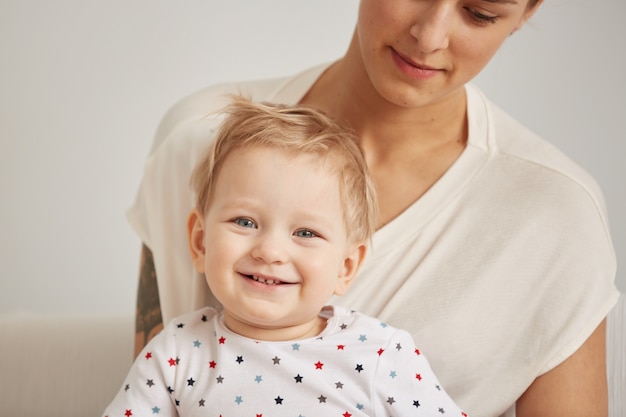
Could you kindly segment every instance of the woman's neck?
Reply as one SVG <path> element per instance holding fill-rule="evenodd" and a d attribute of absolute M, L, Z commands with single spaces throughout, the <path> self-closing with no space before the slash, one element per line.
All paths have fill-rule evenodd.
<path fill-rule="evenodd" d="M 388 152 L 393 149 L 403 154 L 407 151 L 420 152 L 449 143 L 465 145 L 467 137 L 466 102 L 465 89 L 461 88 L 434 102 L 420 107 L 402 107 L 383 98 L 374 88 L 361 65 L 354 63 L 359 61 L 351 55 L 350 49 L 346 56 L 329 67 L 302 100 L 303 104 L 318 108 L 354 129 L 360 138 L 362 146 L 376 153 Z"/>
<path fill-rule="evenodd" d="M 326 70 L 303 99 L 302 103 L 323 110 L 331 116 L 353 128 L 357 133 L 378 193 L 381 218 L 381 226 L 395 218 L 409 206 L 414 203 L 436 183 L 454 163 L 465 149 L 468 136 L 467 110 L 465 89 L 461 87 L 448 95 L 419 107 L 403 107 L 384 99 L 374 88 L 357 58 L 351 57 L 349 53 Z"/>

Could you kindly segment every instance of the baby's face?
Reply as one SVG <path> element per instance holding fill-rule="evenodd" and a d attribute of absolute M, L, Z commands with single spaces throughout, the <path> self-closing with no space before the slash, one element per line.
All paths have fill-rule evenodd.
<path fill-rule="evenodd" d="M 211 201 L 202 225 L 204 252 L 202 262 L 196 262 L 196 267 L 204 272 L 211 290 L 224 307 L 226 325 L 236 332 L 255 339 L 283 340 L 313 336 L 319 331 L 319 310 L 333 294 L 341 294 L 347 289 L 360 261 L 360 250 L 351 246 L 347 235 L 337 176 L 313 155 L 293 156 L 274 149 L 256 147 L 237 151 L 227 157 L 218 175 Z"/>

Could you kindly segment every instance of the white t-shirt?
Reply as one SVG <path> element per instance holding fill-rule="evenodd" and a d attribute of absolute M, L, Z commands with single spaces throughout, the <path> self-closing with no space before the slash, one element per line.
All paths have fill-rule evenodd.
<path fill-rule="evenodd" d="M 339 307 L 327 306 L 320 315 L 328 319 L 326 329 L 316 337 L 292 341 L 269 342 L 250 339 L 232 332 L 223 324 L 223 315 L 208 307 L 175 318 L 164 330 L 148 344 L 136 360 L 118 393 L 102 416 L 109 417 L 129 415 L 142 416 L 153 415 L 176 416 L 337 416 L 426 417 L 439 416 L 460 417 L 467 416 L 448 396 L 409 334 L 368 316 Z"/>
<path fill-rule="evenodd" d="M 602 194 L 594 180 L 560 152 L 516 122 L 489 101 L 471 84 L 467 88 L 469 135 L 467 148 L 443 177 L 403 213 L 377 231 L 363 267 L 348 293 L 331 303 L 347 306 L 409 331 L 429 359 L 430 364 L 452 398 L 472 416 L 497 416 L 513 409 L 516 401 L 537 376 L 549 371 L 577 350 L 607 314 L 620 295 L 614 284 L 616 261 L 609 233 Z M 161 123 L 135 203 L 128 213 L 131 224 L 153 253 L 164 321 L 214 302 L 203 277 L 194 271 L 187 248 L 186 220 L 194 199 L 189 186 L 189 177 L 196 162 L 204 154 L 220 121 L 220 116 L 206 116 L 227 104 L 226 93 L 241 93 L 260 101 L 297 103 L 327 66 L 316 67 L 291 78 L 215 86 L 201 91 L 175 105 Z"/>

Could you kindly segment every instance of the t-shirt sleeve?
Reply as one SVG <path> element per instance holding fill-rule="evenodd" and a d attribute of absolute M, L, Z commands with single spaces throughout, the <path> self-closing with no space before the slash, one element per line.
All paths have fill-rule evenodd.
<path fill-rule="evenodd" d="M 426 358 L 415 345 L 409 333 L 401 330 L 394 333 L 385 349 L 381 349 L 374 382 L 374 404 L 377 416 L 408 416 L 431 416 L 438 415 L 460 417 L 467 416 L 448 395 L 431 368 Z"/>
<path fill-rule="evenodd" d="M 151 340 L 134 362 L 119 391 L 103 413 L 102 417 L 160 415 L 177 416 L 176 404 L 170 394 L 174 384 L 176 364 L 176 355 L 171 354 L 175 349 L 171 325 Z"/>

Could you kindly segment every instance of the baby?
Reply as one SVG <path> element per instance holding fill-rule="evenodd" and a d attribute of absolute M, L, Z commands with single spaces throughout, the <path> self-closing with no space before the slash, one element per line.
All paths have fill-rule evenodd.
<path fill-rule="evenodd" d="M 336 306 L 326 305 L 332 296 L 346 293 L 365 257 L 367 245 L 375 229 L 377 218 L 377 202 L 364 157 L 352 132 L 311 108 L 255 103 L 236 96 L 224 112 L 225 118 L 209 153 L 198 164 L 191 178 L 198 199 L 187 223 L 191 258 L 196 269 L 204 274 L 211 291 L 222 306 L 218 308 L 207 307 L 175 319 L 145 347 L 104 416 L 276 416 L 464 416 L 440 384 L 409 334 L 374 318 Z"/>

